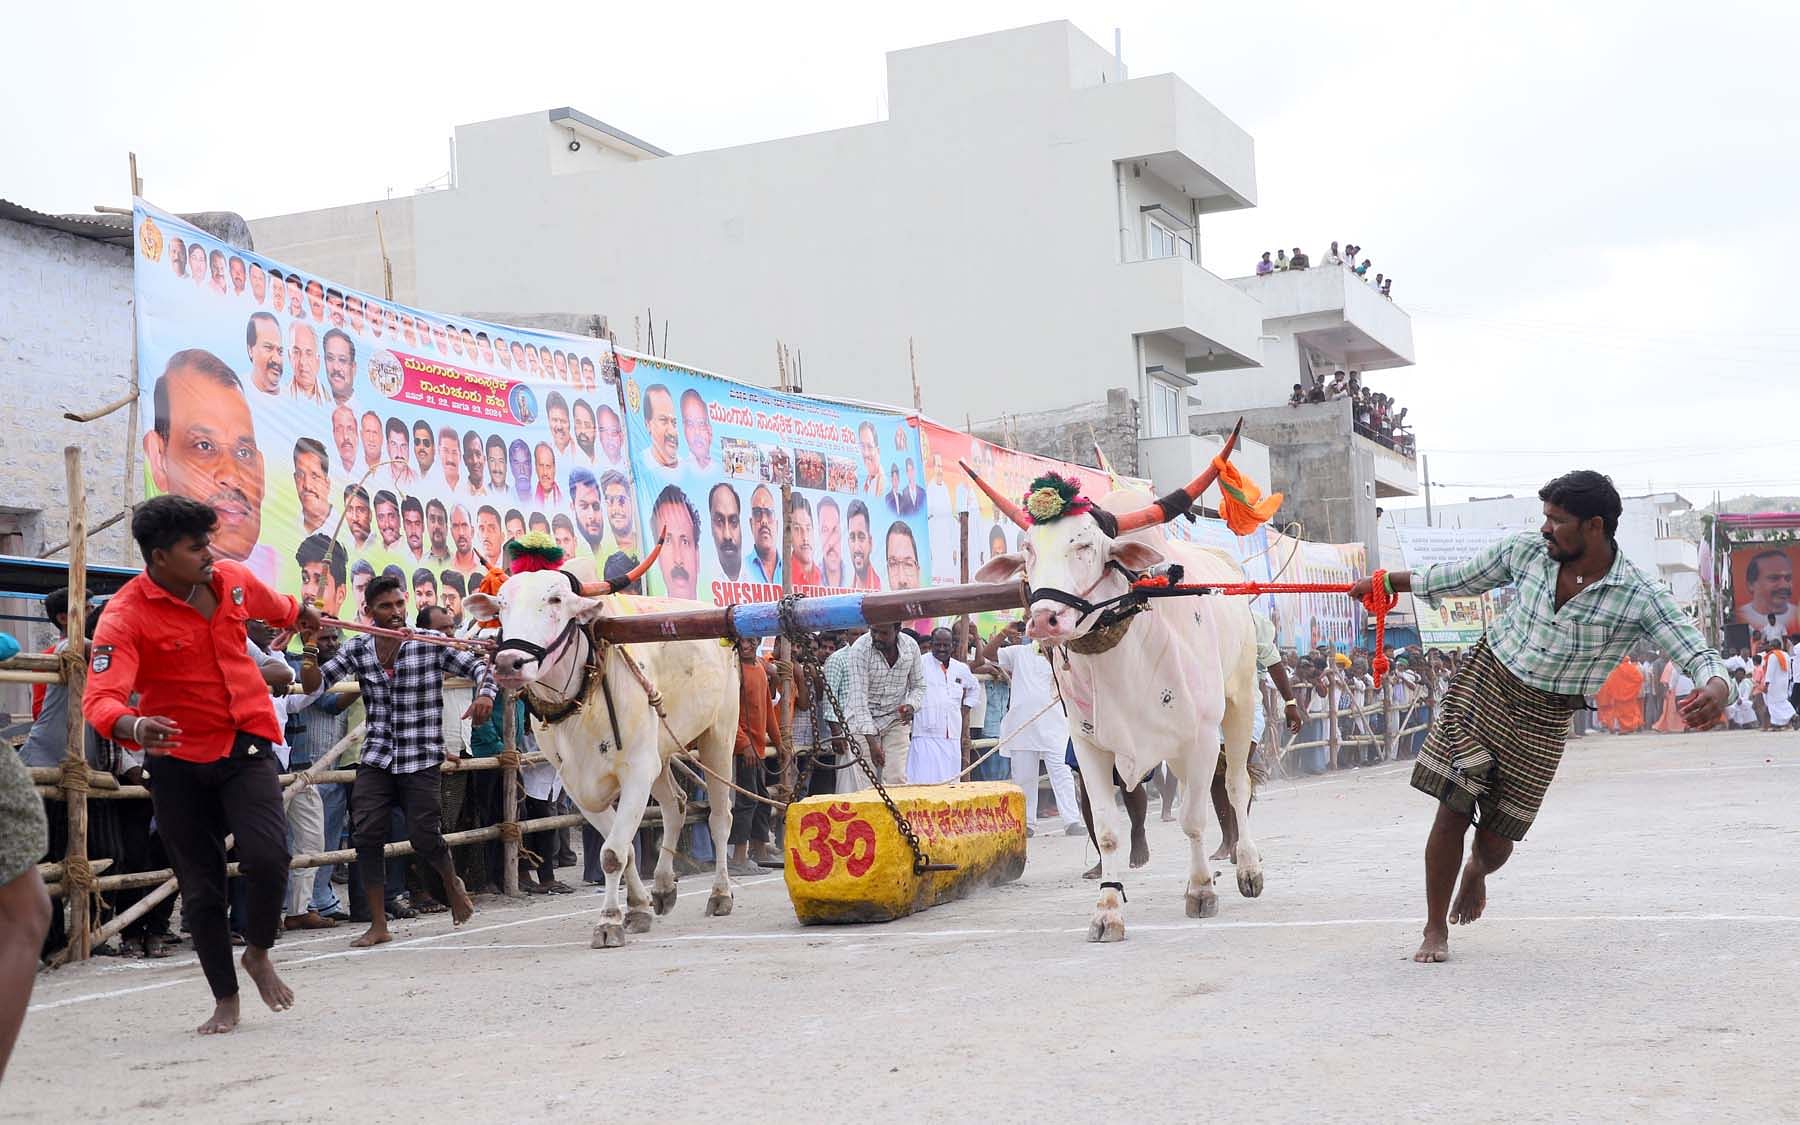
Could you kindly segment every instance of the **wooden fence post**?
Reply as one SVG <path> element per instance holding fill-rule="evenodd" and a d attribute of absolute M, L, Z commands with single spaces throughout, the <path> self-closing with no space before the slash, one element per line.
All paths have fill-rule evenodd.
<path fill-rule="evenodd" d="M 1384 724 L 1382 760 L 1387 761 L 1394 760 L 1397 756 L 1398 737 L 1397 732 L 1399 721 L 1404 717 L 1397 714 L 1393 702 L 1391 678 L 1385 678 L 1381 689 Z"/>
<path fill-rule="evenodd" d="M 503 855 L 502 887 L 506 896 L 520 896 L 518 864 L 522 842 L 517 829 L 517 806 L 519 790 L 519 773 L 517 765 L 517 716 L 513 696 L 510 691 L 502 690 L 498 695 L 499 705 L 504 709 L 502 719 L 503 751 L 507 763 L 502 770 L 502 797 L 501 824 L 513 826 L 510 831 L 503 827 L 501 835 Z"/>
<path fill-rule="evenodd" d="M 65 961 L 87 959 L 91 952 L 90 929 L 91 896 L 89 887 L 87 827 L 88 765 L 85 752 L 86 725 L 82 707 L 86 676 L 86 640 L 85 633 L 87 586 L 85 569 L 87 546 L 84 483 L 81 452 L 75 445 L 64 449 L 69 529 L 68 625 L 64 669 L 66 708 L 66 745 L 61 786 L 67 820 L 67 846 L 64 860 L 69 909 L 69 934 Z"/>
<path fill-rule="evenodd" d="M 1326 679 L 1327 707 L 1328 726 L 1327 730 L 1328 752 L 1329 760 L 1326 769 L 1333 770 L 1339 769 L 1339 756 L 1341 748 L 1341 736 L 1339 728 L 1339 717 L 1337 679 L 1335 672 L 1328 672 Z"/>

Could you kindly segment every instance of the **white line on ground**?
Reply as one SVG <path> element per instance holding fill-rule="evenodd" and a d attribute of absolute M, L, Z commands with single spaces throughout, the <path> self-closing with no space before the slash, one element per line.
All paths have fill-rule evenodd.
<path fill-rule="evenodd" d="M 935 940 L 950 938 L 1080 934 L 1086 927 L 997 927 L 910 931 L 860 927 L 846 930 L 809 929 L 745 933 L 705 933 L 635 938 L 634 945 L 668 945 L 702 942 L 742 943 L 796 941 L 810 943 L 854 941 Z M 545 949 L 585 946 L 586 942 L 524 943 L 427 947 L 429 943 L 542 922 L 557 921 L 594 913 L 595 909 L 527 918 L 469 930 L 458 930 L 395 942 L 369 950 L 347 949 L 279 962 L 283 970 L 319 961 L 407 952 L 483 952 L 493 949 Z M 1800 915 L 1758 914 L 1705 914 L 1683 915 L 1620 914 L 1616 915 L 1577 915 L 1493 916 L 1494 922 L 1546 924 L 1633 923 L 1663 924 L 1698 923 L 1800 924 Z M 1200 930 L 1306 929 L 1369 926 L 1412 926 L 1418 923 L 1417 917 L 1386 917 L 1156 924 L 1142 922 L 1129 928 L 1134 933 L 1190 932 Z M 33 1004 L 28 1011 L 37 1012 L 166 988 L 203 979 L 196 975 Z"/>

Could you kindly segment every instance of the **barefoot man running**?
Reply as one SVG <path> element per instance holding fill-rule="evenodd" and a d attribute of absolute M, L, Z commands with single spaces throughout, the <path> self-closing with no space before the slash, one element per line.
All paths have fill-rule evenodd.
<path fill-rule="evenodd" d="M 1694 728 L 1716 724 L 1731 693 L 1726 668 L 1667 590 L 1647 577 L 1619 553 L 1614 536 L 1623 503 L 1608 476 L 1578 470 L 1550 482 L 1539 491 L 1545 519 L 1539 532 L 1510 536 L 1468 561 L 1435 565 L 1417 574 L 1392 572 L 1392 586 L 1436 605 L 1441 597 L 1473 595 L 1512 583 L 1519 591 L 1517 608 L 1496 620 L 1457 673 L 1421 748 L 1411 777 L 1412 785 L 1441 801 L 1426 847 L 1427 924 L 1415 961 L 1428 963 L 1448 960 L 1448 923 L 1469 924 L 1480 917 L 1485 905 L 1485 878 L 1504 864 L 1533 822 L 1561 757 L 1573 710 L 1583 707 L 1625 653 L 1642 639 L 1662 649 L 1702 687 L 1681 702 L 1682 717 Z M 1475 839 L 1452 905 L 1452 893 L 1468 827 L 1476 822 Z M 1372 584 L 1365 578 L 1350 593 L 1359 600 Z"/>
<path fill-rule="evenodd" d="M 214 557 L 209 544 L 218 519 L 210 506 L 178 495 L 164 495 L 137 506 L 130 527 L 147 566 L 112 599 L 94 637 L 83 709 L 87 723 L 122 744 L 143 747 L 156 824 L 176 874 L 194 947 L 216 1002 L 214 1014 L 197 1029 L 202 1035 L 230 1032 L 241 1015 L 228 918 L 225 836 L 232 833 L 248 895 L 243 967 L 272 1011 L 289 1009 L 295 994 L 279 977 L 268 953 L 282 922 L 290 858 L 273 740 L 283 737 L 266 684 L 247 652 L 246 621 L 258 618 L 277 628 L 318 628 L 318 613 L 266 588 L 244 565 Z M 127 702 L 134 690 L 139 697 L 135 712 Z"/>
<path fill-rule="evenodd" d="M 444 677 L 448 674 L 469 678 L 476 683 L 476 697 L 464 717 L 479 725 L 488 721 L 497 690 L 482 660 L 467 651 L 423 642 L 364 634 L 347 644 L 321 666 L 314 630 L 303 630 L 302 686 L 309 694 L 348 675 L 359 681 L 367 715 L 367 733 L 349 799 L 352 834 L 372 922 L 368 931 L 351 943 L 362 949 L 392 940 L 386 921 L 384 848 L 393 807 L 404 812 L 414 853 L 439 874 L 456 925 L 472 916 L 473 904 L 455 871 L 451 854 L 442 834 L 441 766 L 445 756 L 442 735 Z M 366 608 L 374 624 L 389 630 L 405 626 L 405 590 L 396 578 L 383 575 L 370 580 L 364 592 Z"/>

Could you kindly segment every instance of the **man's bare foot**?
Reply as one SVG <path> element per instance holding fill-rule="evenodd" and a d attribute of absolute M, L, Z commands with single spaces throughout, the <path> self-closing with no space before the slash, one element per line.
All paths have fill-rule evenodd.
<path fill-rule="evenodd" d="M 393 939 L 388 929 L 384 926 L 376 927 L 371 925 L 371 928 L 351 943 L 351 948 L 371 948 L 377 945 L 389 942 Z"/>
<path fill-rule="evenodd" d="M 1144 867 L 1149 861 L 1150 853 L 1147 840 L 1143 835 L 1133 833 L 1129 865 L 1133 869 Z"/>
<path fill-rule="evenodd" d="M 1229 861 L 1234 859 L 1234 845 L 1227 843 L 1222 843 L 1218 849 L 1208 857 L 1209 861 Z"/>
<path fill-rule="evenodd" d="M 1084 879 L 1096 880 L 1100 878 L 1102 871 L 1102 865 L 1097 862 L 1094 866 L 1083 874 Z"/>
<path fill-rule="evenodd" d="M 264 1002 L 273 1011 L 279 1012 L 289 1009 L 293 1004 L 295 997 L 293 990 L 281 979 L 268 955 L 267 949 L 249 946 L 240 960 L 240 964 L 255 983 Z"/>
<path fill-rule="evenodd" d="M 1423 941 L 1419 949 L 1413 956 L 1414 961 L 1420 963 L 1440 963 L 1449 960 L 1447 929 L 1436 929 L 1428 927 L 1425 931 Z"/>
<path fill-rule="evenodd" d="M 210 1018 L 196 1029 L 199 1035 L 213 1035 L 229 1033 L 237 1026 L 239 1018 L 239 997 L 235 995 L 217 1001 L 214 1012 Z"/>
<path fill-rule="evenodd" d="M 1171 822 L 1176 819 L 1173 809 L 1165 807 L 1161 812 L 1160 819 L 1163 822 Z"/>
<path fill-rule="evenodd" d="M 1471 861 L 1465 865 L 1462 875 L 1461 884 L 1451 909 L 1449 919 L 1452 924 L 1468 925 L 1479 919 L 1485 908 L 1485 872 Z"/>
<path fill-rule="evenodd" d="M 456 878 L 449 890 L 449 907 L 452 914 L 453 924 L 458 926 L 468 921 L 474 911 L 474 905 L 461 878 Z"/>

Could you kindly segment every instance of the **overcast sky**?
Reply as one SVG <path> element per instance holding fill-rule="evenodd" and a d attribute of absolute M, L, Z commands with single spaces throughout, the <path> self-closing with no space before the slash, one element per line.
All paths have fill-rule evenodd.
<path fill-rule="evenodd" d="M 1370 380 L 1409 407 L 1442 499 L 1533 490 L 1548 476 L 1577 465 L 1610 471 L 1626 492 L 1677 488 L 1701 504 L 1716 491 L 1800 494 L 1800 292 L 1800 212 L 1795 207 L 1800 98 L 1790 71 L 1800 6 L 1778 3 L 1556 3 L 916 4 L 630 5 L 582 3 L 186 4 L 23 5 L 7 13 L 12 51 L 0 76 L 0 195 L 45 211 L 126 202 L 126 150 L 136 150 L 148 198 L 169 210 L 234 210 L 250 218 L 408 193 L 443 176 L 455 124 L 569 104 L 677 153 L 863 123 L 884 113 L 884 51 L 1062 17 L 1108 46 L 1118 25 L 1133 76 L 1174 71 L 1256 138 L 1259 207 L 1202 223 L 1204 265 L 1225 277 L 1248 272 L 1260 250 L 1300 244 L 1317 258 L 1332 238 L 1362 244 L 1413 316 L 1418 366 Z"/>

